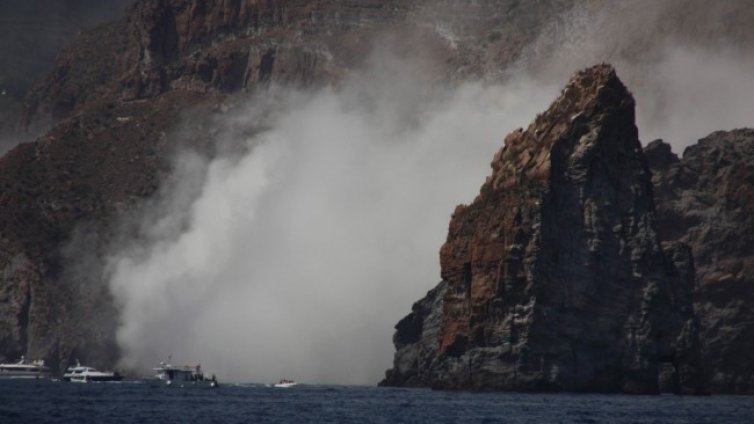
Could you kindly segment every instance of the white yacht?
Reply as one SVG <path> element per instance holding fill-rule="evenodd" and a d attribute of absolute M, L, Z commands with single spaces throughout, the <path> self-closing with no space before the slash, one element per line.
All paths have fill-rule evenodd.
<path fill-rule="evenodd" d="M 116 372 L 107 372 L 99 371 L 93 367 L 83 366 L 77 361 L 77 365 L 74 367 L 69 367 L 63 376 L 63 380 L 66 381 L 84 383 L 98 381 L 119 381 L 124 378 Z"/>
<path fill-rule="evenodd" d="M 20 360 L 16 363 L 0 363 L 0 379 L 33 379 L 48 378 L 50 373 L 49 368 L 44 365 L 44 361 L 40 360 L 29 362 L 22 356 Z"/>

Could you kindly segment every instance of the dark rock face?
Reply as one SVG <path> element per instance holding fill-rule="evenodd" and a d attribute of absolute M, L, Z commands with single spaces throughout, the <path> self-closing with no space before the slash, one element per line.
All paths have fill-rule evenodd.
<path fill-rule="evenodd" d="M 64 368 L 73 357 L 102 367 L 115 365 L 118 353 L 115 337 L 117 314 L 107 286 L 100 279 L 103 274 L 97 255 L 108 243 L 108 233 L 102 222 L 155 191 L 163 164 L 161 160 L 168 148 L 155 122 L 162 120 L 174 122 L 178 112 L 172 108 L 171 96 L 165 96 L 149 110 L 140 109 L 138 104 L 123 106 L 116 111 L 105 106 L 100 114 L 80 116 L 63 126 L 59 126 L 38 142 L 21 144 L 0 159 L 0 248 L 0 358 L 15 359 L 23 354 L 31 358 L 43 358 L 54 368 Z"/>
<path fill-rule="evenodd" d="M 175 90 L 206 94 L 210 92 L 230 93 L 242 90 L 253 90 L 271 83 L 307 87 L 337 82 L 348 71 L 365 63 L 374 44 L 392 39 L 406 57 L 430 57 L 438 66 L 428 78 L 447 78 L 473 74 L 477 76 L 510 62 L 537 34 L 537 29 L 572 6 L 573 0 L 551 0 L 534 2 L 524 9 L 514 0 L 483 0 L 470 3 L 456 0 L 406 2 L 395 0 L 241 0 L 208 2 L 203 0 L 140 0 L 131 6 L 125 18 L 82 34 L 60 54 L 54 71 L 32 89 L 27 97 L 25 119 L 27 125 L 52 118 L 53 122 L 70 116 L 98 98 L 106 97 L 111 101 L 142 101 Z M 493 28 L 497 35 L 494 40 L 486 40 Z M 448 30 L 455 38 L 449 41 Z"/>
<path fill-rule="evenodd" d="M 396 333 L 392 339 L 397 351 L 395 357 L 394 368 L 387 371 L 385 380 L 380 384 L 389 386 L 426 387 L 432 383 L 432 375 L 431 370 L 437 358 L 438 341 L 443 321 L 442 306 L 448 285 L 443 281 L 430 291 L 424 298 L 413 305 L 411 313 L 400 321 L 396 326 Z"/>
<path fill-rule="evenodd" d="M 689 245 L 693 251 L 698 281 L 694 296 L 694 306 L 700 321 L 701 355 L 710 377 L 710 390 L 716 393 L 754 393 L 754 363 L 749 359 L 754 346 L 754 289 L 754 195 L 754 129 L 744 129 L 727 132 L 714 132 L 686 150 L 680 160 L 670 150 L 670 146 L 660 141 L 652 142 L 644 149 L 651 162 L 656 196 L 660 236 L 666 240 L 676 240 Z"/>
<path fill-rule="evenodd" d="M 426 307 L 438 303 L 436 291 L 415 305 L 414 312 L 396 327 L 396 360 L 383 385 L 423 385 L 450 389 L 555 390 L 641 393 L 658 393 L 662 378 L 679 393 L 696 393 L 704 390 L 699 361 L 698 327 L 690 300 L 695 271 L 689 250 L 679 243 L 662 246 L 657 233 L 650 173 L 634 126 L 634 101 L 611 67 L 602 64 L 575 75 L 552 106 L 526 129 L 512 132 L 492 163 L 493 172 L 472 204 L 456 208 L 450 224 L 448 238 L 440 253 L 444 291 L 442 302 L 442 325 L 436 329 L 438 311 Z M 430 335 L 416 335 L 419 321 L 430 329 Z M 661 364 L 669 364 L 671 373 L 660 373 Z"/>

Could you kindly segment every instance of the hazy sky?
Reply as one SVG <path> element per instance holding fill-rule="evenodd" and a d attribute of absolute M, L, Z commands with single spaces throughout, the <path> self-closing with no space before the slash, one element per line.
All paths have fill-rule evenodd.
<path fill-rule="evenodd" d="M 633 93 L 637 103 L 637 123 L 643 144 L 660 137 L 672 145 L 677 153 L 713 131 L 751 126 L 754 116 L 754 63 L 750 52 L 754 34 L 747 22 L 754 12 L 749 1 L 733 0 L 718 3 L 701 0 L 633 0 L 629 2 L 583 2 L 543 30 L 540 37 L 526 49 L 517 67 L 528 72 L 532 79 L 554 83 L 580 68 L 607 61 L 616 67 L 619 76 Z"/>
<path fill-rule="evenodd" d="M 438 251 L 445 238 L 450 215 L 457 203 L 469 203 L 490 171 L 489 163 L 506 133 L 527 124 L 553 100 L 574 70 L 605 60 L 612 60 L 637 99 L 640 134 L 645 143 L 658 136 L 671 141 L 677 150 L 712 131 L 750 124 L 754 100 L 751 64 L 733 51 L 714 50 L 667 39 L 658 40 L 652 59 L 636 64 L 615 52 L 644 36 L 642 26 L 629 15 L 618 23 L 613 15 L 587 18 L 577 9 L 533 44 L 504 84 L 492 85 L 469 83 L 446 89 L 427 86 L 411 63 L 382 54 L 370 69 L 355 72 L 341 88 L 306 94 L 279 90 L 263 99 L 254 97 L 220 123 L 220 135 L 224 125 L 256 127 L 261 108 L 275 109 L 265 132 L 239 139 L 238 132 L 217 137 L 220 145 L 246 145 L 246 153 L 208 160 L 189 151 L 177 156 L 175 177 L 163 188 L 163 198 L 143 214 L 141 241 L 112 252 L 110 284 L 124 314 L 118 337 L 124 352 L 123 365 L 146 369 L 171 353 L 176 362 L 200 363 L 224 380 L 269 382 L 285 376 L 305 382 L 375 384 L 391 364 L 393 326 L 423 294 L 439 281 Z"/>

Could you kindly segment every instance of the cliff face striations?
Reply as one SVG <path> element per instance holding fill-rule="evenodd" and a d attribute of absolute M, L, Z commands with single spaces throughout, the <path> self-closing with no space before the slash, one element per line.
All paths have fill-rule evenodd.
<path fill-rule="evenodd" d="M 727 132 L 716 132 L 700 140 L 697 144 L 686 149 L 681 160 L 671 152 L 670 146 L 660 141 L 651 142 L 644 150 L 650 161 L 658 206 L 659 229 L 663 239 L 680 241 L 692 247 L 699 283 L 694 293 L 695 309 L 700 321 L 700 334 L 702 359 L 710 375 L 710 390 L 719 393 L 754 393 L 754 363 L 749 359 L 754 346 L 754 289 L 754 201 L 754 130 L 744 129 Z"/>
<path fill-rule="evenodd" d="M 82 34 L 61 53 L 54 70 L 31 90 L 27 98 L 26 123 L 67 118 L 102 96 L 111 101 L 141 101 L 175 90 L 206 94 L 211 92 L 228 93 L 253 89 L 273 83 L 306 87 L 322 86 L 340 80 L 348 70 L 357 68 L 367 61 L 374 45 L 392 42 L 405 57 L 431 58 L 435 65 L 428 79 L 482 73 L 511 61 L 537 34 L 536 30 L 572 5 L 572 0 L 553 0 L 527 6 L 525 15 L 512 0 L 482 0 L 471 5 L 457 0 L 443 0 L 441 14 L 435 2 L 424 1 L 412 2 L 365 0 L 241 0 L 208 2 L 199 0 L 140 0 L 131 6 L 125 18 Z M 497 40 L 482 42 L 491 30 L 499 27 Z M 501 13 L 510 2 L 516 13 Z"/>
<path fill-rule="evenodd" d="M 388 371 L 384 385 L 426 385 L 438 388 L 593 391 L 604 392 L 657 393 L 661 387 L 684 393 L 697 393 L 704 389 L 699 360 L 698 328 L 690 299 L 695 274 L 689 249 L 679 243 L 662 245 L 658 236 L 650 175 L 634 125 L 634 101 L 611 67 L 602 64 L 576 74 L 547 112 L 537 117 L 528 129 L 511 132 L 492 162 L 493 171 L 472 204 L 456 208 L 450 223 L 448 238 L 440 253 L 443 282 L 397 326 L 395 368 Z"/>

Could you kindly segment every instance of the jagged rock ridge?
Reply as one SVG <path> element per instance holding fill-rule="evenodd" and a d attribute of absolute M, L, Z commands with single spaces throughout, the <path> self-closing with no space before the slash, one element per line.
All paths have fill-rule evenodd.
<path fill-rule="evenodd" d="M 448 238 L 440 253 L 443 283 L 414 306 L 414 312 L 397 325 L 395 366 L 381 384 L 483 389 L 596 391 L 601 392 L 657 393 L 661 385 L 682 393 L 697 393 L 705 390 L 699 362 L 698 329 L 691 302 L 694 271 L 689 249 L 680 243 L 662 245 L 658 236 L 650 175 L 634 125 L 634 100 L 610 66 L 600 65 L 575 74 L 558 99 L 526 129 L 512 132 L 492 162 L 492 173 L 471 205 L 457 207 L 450 222 Z"/>
<path fill-rule="evenodd" d="M 664 240 L 676 240 L 687 244 L 692 248 L 697 272 L 698 283 L 694 295 L 694 307 L 700 321 L 701 356 L 710 377 L 710 390 L 715 393 L 754 393 L 754 364 L 749 357 L 754 348 L 754 291 L 751 286 L 754 281 L 754 180 L 754 129 L 742 129 L 727 132 L 715 132 L 684 151 L 682 159 L 673 154 L 669 145 L 659 141 L 651 142 L 645 149 L 653 174 L 660 234 Z"/>

